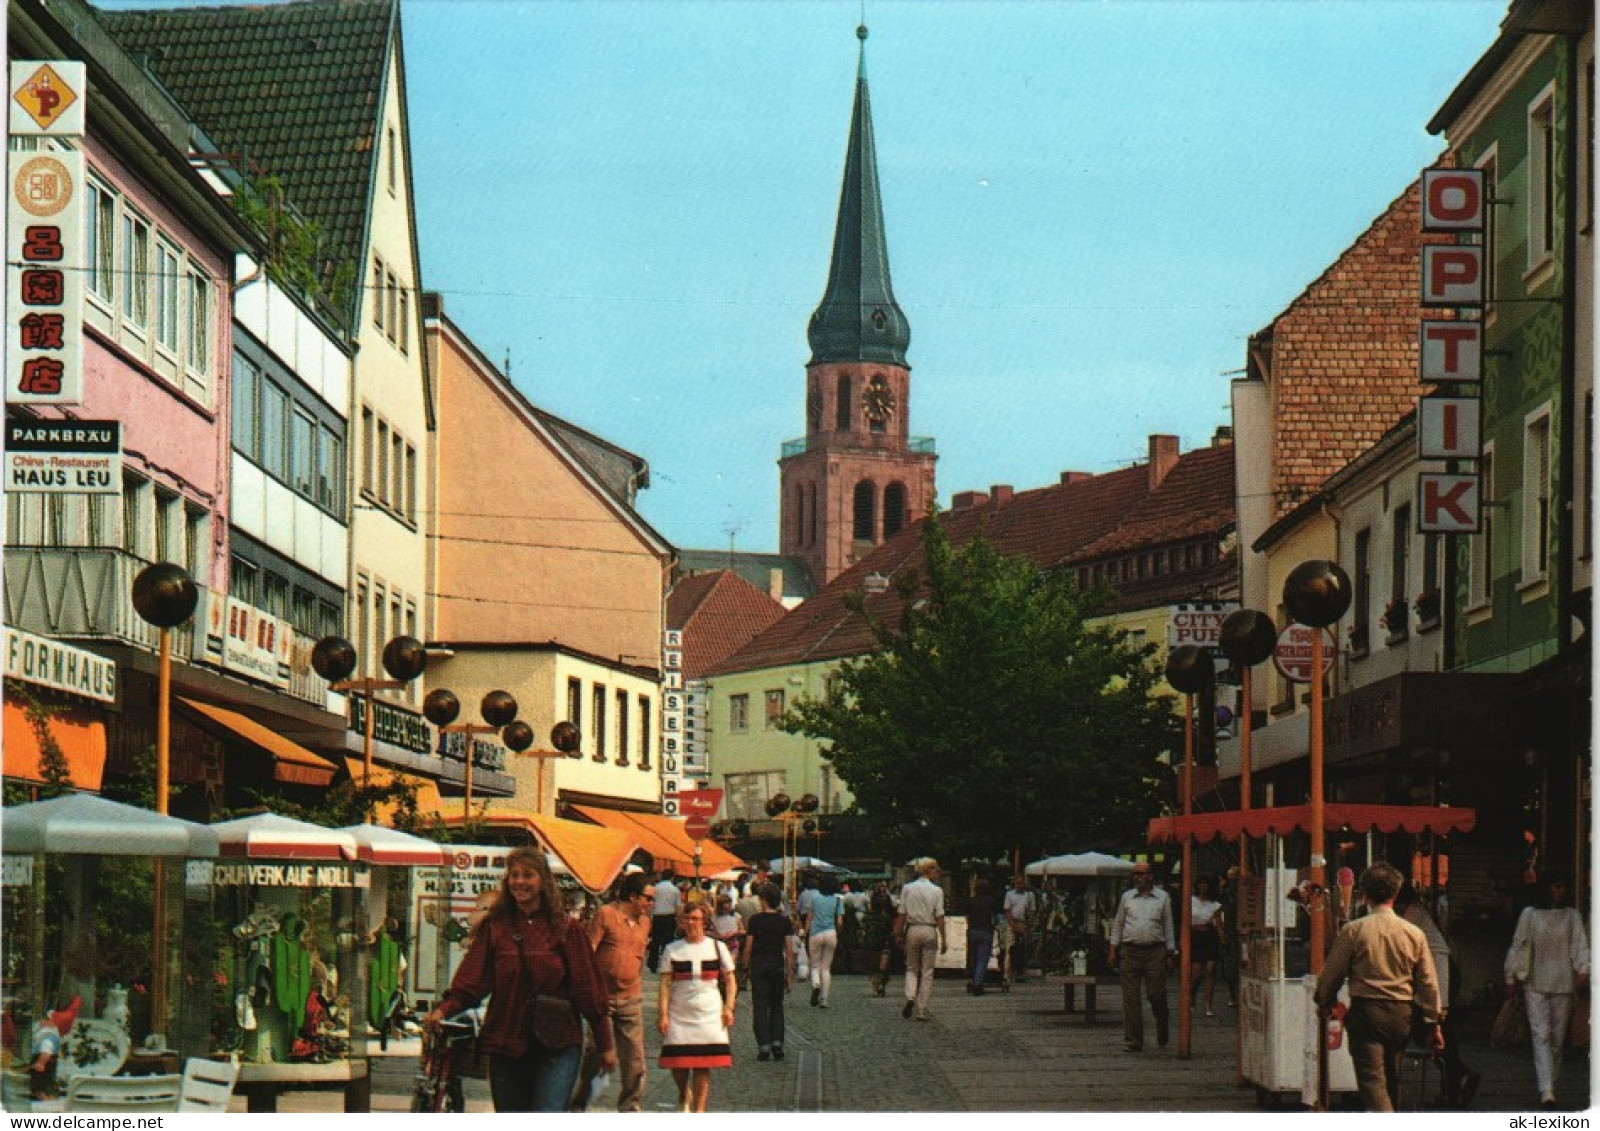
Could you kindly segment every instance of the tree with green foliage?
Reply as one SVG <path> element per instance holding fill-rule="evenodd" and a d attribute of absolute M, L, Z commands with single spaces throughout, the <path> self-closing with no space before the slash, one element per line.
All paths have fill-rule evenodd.
<path fill-rule="evenodd" d="M 347 262 L 333 263 L 320 222 L 303 218 L 287 201 L 281 180 L 274 176 L 264 176 L 240 184 L 232 195 L 235 212 L 262 236 L 265 243 L 264 271 L 273 281 L 337 309 L 345 302 L 354 276 L 354 267 Z"/>
<path fill-rule="evenodd" d="M 6 697 L 21 705 L 39 748 L 39 786 L 8 787 L 5 799 L 5 804 L 19 804 L 34 799 L 44 800 L 74 791 L 77 787 L 72 778 L 69 763 L 50 726 L 51 719 L 61 710 L 40 700 L 20 681 L 7 679 L 4 685 Z"/>
<path fill-rule="evenodd" d="M 955 548 L 935 515 L 924 524 L 924 569 L 896 575 L 902 611 L 897 626 L 872 618 L 859 597 L 856 610 L 871 621 L 878 649 L 842 663 L 822 699 L 803 699 L 785 716 L 784 729 L 824 742 L 824 752 L 880 834 L 882 848 L 893 858 L 930 851 L 952 859 L 997 858 L 1024 844 L 1058 848 L 1142 843 L 1145 821 L 1159 811 L 1161 791 L 1170 774 L 1157 758 L 1173 744 L 1171 697 L 1154 692 L 1159 680 L 1151 645 L 1136 646 L 1122 630 L 1088 623 L 1095 602 L 1079 592 L 1066 572 L 1044 573 L 1026 559 L 1000 554 L 981 534 Z"/>

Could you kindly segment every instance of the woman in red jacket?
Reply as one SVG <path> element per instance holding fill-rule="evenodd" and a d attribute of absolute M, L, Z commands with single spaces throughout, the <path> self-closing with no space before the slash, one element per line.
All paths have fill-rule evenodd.
<path fill-rule="evenodd" d="M 583 1053 L 580 1015 L 589 1022 L 606 1071 L 615 1066 L 616 1056 L 604 989 L 583 927 L 566 915 L 562 893 L 553 881 L 543 849 L 523 846 L 510 852 L 499 899 L 481 924 L 449 988 L 425 1022 L 432 1025 L 491 996 L 481 1035 L 481 1047 L 490 1057 L 490 1083 L 495 1112 L 566 1112 Z"/>

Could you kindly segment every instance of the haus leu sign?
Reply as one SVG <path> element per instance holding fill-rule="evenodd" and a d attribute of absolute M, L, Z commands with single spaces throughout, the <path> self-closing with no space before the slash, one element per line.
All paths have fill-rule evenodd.
<path fill-rule="evenodd" d="M 1451 461 L 1444 470 L 1425 470 L 1418 474 L 1416 516 L 1420 533 L 1472 533 L 1480 530 L 1482 505 L 1479 460 L 1482 451 L 1480 406 L 1483 348 L 1481 315 L 1486 295 L 1484 245 L 1489 213 L 1482 169 L 1429 168 L 1422 173 L 1422 232 L 1453 235 L 1453 241 L 1424 244 L 1422 251 L 1421 305 L 1454 317 L 1421 320 L 1419 347 L 1419 378 L 1435 389 L 1419 399 L 1417 413 L 1418 458 L 1422 461 Z M 1460 470 L 1458 463 L 1474 464 L 1470 469 Z"/>

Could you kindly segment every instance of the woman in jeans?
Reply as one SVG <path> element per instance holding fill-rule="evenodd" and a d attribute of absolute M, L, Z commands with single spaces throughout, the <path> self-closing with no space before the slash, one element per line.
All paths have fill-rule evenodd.
<path fill-rule="evenodd" d="M 582 1053 L 581 1015 L 591 1026 L 604 1070 L 609 1071 L 617 1062 L 606 997 L 583 926 L 567 916 L 562 894 L 552 879 L 543 848 L 524 846 L 510 852 L 499 898 L 479 927 L 449 989 L 424 1020 L 429 1026 L 491 997 L 480 1038 L 482 1050 L 489 1055 L 491 1091 L 495 1112 L 567 1112 Z M 537 997 L 547 998 L 537 1040 L 532 1033 L 531 1020 Z"/>
<path fill-rule="evenodd" d="M 973 995 L 984 995 L 988 965 L 993 952 L 995 921 L 1000 912 L 989 879 L 980 877 L 975 882 L 973 895 L 968 904 L 966 937 L 969 981 L 966 992 Z"/>
<path fill-rule="evenodd" d="M 784 997 L 793 982 L 794 930 L 791 921 L 779 911 L 781 892 L 775 884 L 767 883 L 758 890 L 763 909 L 747 923 L 741 963 L 747 968 L 754 1005 L 753 1022 L 759 1061 L 782 1060 L 784 1056 Z"/>

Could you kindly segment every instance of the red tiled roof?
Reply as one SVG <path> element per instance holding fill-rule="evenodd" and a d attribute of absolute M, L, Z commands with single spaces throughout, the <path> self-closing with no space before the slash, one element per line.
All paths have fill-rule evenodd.
<path fill-rule="evenodd" d="M 1025 557 L 1046 569 L 1076 559 L 1087 546 L 1111 544 L 1119 554 L 1141 546 L 1221 531 L 1234 523 L 1232 449 L 1227 447 L 1198 450 L 1182 456 L 1155 493 L 1149 490 L 1149 466 L 1142 464 L 1106 474 L 1017 493 L 998 509 L 988 502 L 940 514 L 949 540 L 955 546 L 969 541 L 980 530 L 1000 553 Z M 867 622 L 850 607 L 868 574 L 878 573 L 895 579 L 922 563 L 921 521 L 898 533 L 706 674 L 711 675 L 839 658 L 869 652 L 876 644 Z M 1191 599 L 1215 590 L 1220 567 L 1163 578 L 1159 593 L 1128 608 L 1168 603 L 1167 588 L 1184 589 L 1184 595 L 1171 600 Z M 869 612 L 892 624 L 903 597 L 892 586 L 887 593 L 865 596 Z M 1126 541 L 1113 537 L 1128 523 L 1134 527 Z"/>
<path fill-rule="evenodd" d="M 1075 563 L 1218 533 L 1235 521 L 1235 472 L 1233 445 L 1221 444 L 1183 454 L 1154 492 L 1149 492 L 1117 526 L 1101 538 L 1070 553 L 1057 564 Z"/>
<path fill-rule="evenodd" d="M 1410 185 L 1336 261 L 1251 342 L 1255 351 L 1268 354 L 1273 420 L 1273 517 L 1279 517 L 1316 491 L 1329 476 L 1356 458 L 1412 408 L 1422 388 L 1418 378 L 1418 323 L 1426 315 L 1420 305 L 1420 181 Z"/>
<path fill-rule="evenodd" d="M 686 679 L 701 679 L 709 668 L 738 650 L 752 638 L 784 616 L 786 611 L 781 603 L 755 588 L 732 570 L 719 570 L 685 577 L 670 592 L 667 605 L 667 626 L 683 630 L 683 672 Z"/>

